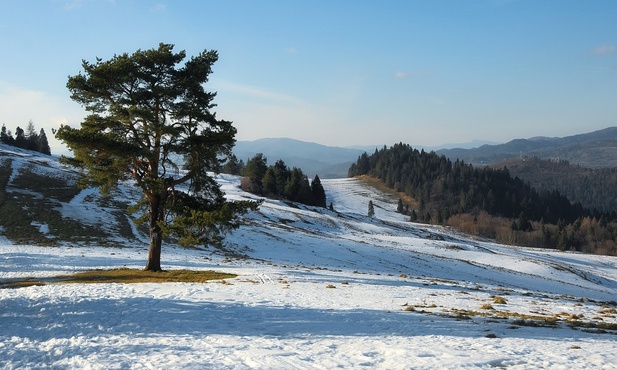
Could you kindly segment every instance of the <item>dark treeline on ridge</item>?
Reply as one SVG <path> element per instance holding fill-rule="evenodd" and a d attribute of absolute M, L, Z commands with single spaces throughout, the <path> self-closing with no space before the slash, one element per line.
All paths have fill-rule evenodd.
<path fill-rule="evenodd" d="M 579 203 L 573 204 L 556 190 L 538 191 L 517 177 L 512 177 L 506 167 L 499 169 L 487 167 L 476 168 L 459 160 L 454 162 L 433 152 L 419 151 L 406 144 L 399 143 L 391 147 L 375 151 L 372 155 L 362 154 L 349 170 L 349 177 L 365 175 L 379 180 L 388 187 L 414 199 L 413 207 L 407 213 L 412 221 L 463 226 L 469 221 L 465 215 L 472 216 L 473 222 L 478 223 L 478 217 L 491 216 L 493 227 L 479 226 L 473 228 L 473 232 L 505 242 L 553 248 L 582 250 L 590 252 L 614 253 L 617 236 L 616 214 L 599 212 L 583 208 Z M 591 224 L 588 230 L 581 231 L 581 226 Z M 462 227 L 464 232 L 470 227 Z M 495 218 L 503 221 L 494 222 Z"/>
<path fill-rule="evenodd" d="M 11 131 L 6 129 L 6 125 L 3 124 L 0 132 L 0 142 L 4 144 L 17 147 L 23 149 L 40 152 L 44 154 L 51 155 L 51 152 L 47 137 L 44 130 L 42 129 L 37 133 L 32 121 L 30 121 L 25 131 L 21 127 L 17 126 L 14 137 Z"/>

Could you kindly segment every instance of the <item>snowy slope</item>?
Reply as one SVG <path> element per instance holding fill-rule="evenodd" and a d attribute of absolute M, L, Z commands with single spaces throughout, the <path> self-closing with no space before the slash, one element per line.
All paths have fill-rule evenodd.
<path fill-rule="evenodd" d="M 107 198 L 101 196 L 97 189 L 80 189 L 76 183 L 82 176 L 78 170 L 70 166 L 59 163 L 59 158 L 0 144 L 0 212 L 4 213 L 0 218 L 0 230 L 5 229 L 5 234 L 21 241 L 35 242 L 40 245 L 53 245 L 90 243 L 94 241 L 98 244 L 119 246 L 143 240 L 144 235 L 137 230 L 126 211 L 127 205 L 139 199 L 137 189 L 129 184 L 122 185 Z"/>
<path fill-rule="evenodd" d="M 239 278 L 204 284 L 139 284 L 49 285 L 17 289 L 0 289 L 0 368 L 138 368 L 291 369 L 371 368 L 394 369 L 425 368 L 615 368 L 617 275 L 616 258 L 510 247 L 470 238 L 440 227 L 409 223 L 395 211 L 397 199 L 381 194 L 355 179 L 322 180 L 335 212 L 266 199 L 258 211 L 247 216 L 245 225 L 228 237 L 228 248 L 237 252 L 235 259 L 211 250 L 185 250 L 166 245 L 162 254 L 164 268 L 214 269 L 238 274 Z M 0 236 L 0 281 L 28 277 L 47 277 L 78 270 L 124 266 L 141 268 L 145 263 L 147 248 L 136 239 L 125 239 L 126 248 L 103 247 L 96 243 L 50 247 L 16 245 Z M 238 177 L 220 175 L 219 180 L 230 199 L 255 198 L 239 189 Z M 80 207 L 74 197 L 73 203 L 87 222 L 97 223 L 97 216 L 109 211 L 101 207 Z M 366 217 L 369 199 L 375 203 L 376 218 Z M 506 303 L 494 303 L 494 296 L 504 297 Z"/>

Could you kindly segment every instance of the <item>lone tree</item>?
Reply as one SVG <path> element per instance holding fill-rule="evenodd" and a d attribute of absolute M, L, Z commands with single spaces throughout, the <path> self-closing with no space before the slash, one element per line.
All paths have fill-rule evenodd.
<path fill-rule="evenodd" d="M 235 141 L 236 130 L 229 121 L 219 120 L 211 110 L 216 93 L 206 92 L 203 85 L 208 79 L 212 64 L 218 60 L 218 52 L 206 50 L 180 65 L 186 56 L 185 50 L 174 54 L 173 45 L 160 43 L 157 49 L 139 50 L 132 54 L 115 55 L 107 62 L 99 58 L 93 63 L 83 60 L 82 65 L 84 72 L 68 78 L 67 86 L 73 99 L 90 112 L 78 129 L 63 125 L 55 132 L 56 137 L 68 145 L 74 154 L 74 162 L 87 169 L 86 183 L 99 187 L 104 194 L 123 180 L 132 178 L 143 193 L 143 199 L 138 203 L 146 212 L 143 217 L 149 224 L 150 241 L 148 258 L 145 270 L 160 271 L 161 246 L 164 235 L 171 234 L 178 236 L 180 244 L 215 243 L 221 242 L 225 232 L 238 226 L 238 216 L 259 205 L 254 202 L 226 202 L 223 193 L 208 171 L 218 170 L 222 160 L 230 154 Z"/>
<path fill-rule="evenodd" d="M 374 205 L 372 201 L 373 200 L 369 200 L 368 206 L 368 210 L 367 215 L 370 217 L 374 217 L 375 214 Z"/>

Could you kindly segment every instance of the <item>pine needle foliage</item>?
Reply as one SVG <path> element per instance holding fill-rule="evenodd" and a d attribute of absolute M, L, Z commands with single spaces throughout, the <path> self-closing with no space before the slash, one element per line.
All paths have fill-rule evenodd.
<path fill-rule="evenodd" d="M 223 238 L 219 232 L 229 228 L 213 227 L 219 222 L 231 227 L 238 224 L 233 221 L 255 205 L 244 202 L 229 206 L 211 173 L 218 170 L 223 159 L 230 155 L 235 141 L 236 130 L 230 121 L 217 119 L 213 110 L 216 93 L 208 92 L 203 88 L 219 55 L 215 50 L 206 50 L 184 62 L 186 55 L 185 51 L 173 52 L 173 45 L 161 43 L 158 48 L 115 55 L 108 61 L 97 58 L 95 62 L 82 61 L 83 72 L 69 78 L 67 84 L 72 98 L 90 112 L 78 129 L 63 124 L 55 133 L 56 137 L 68 145 L 74 155 L 72 162 L 87 169 L 86 185 L 95 185 L 106 194 L 121 181 L 130 179 L 142 190 L 150 234 L 149 254 L 146 270 L 160 271 L 161 242 L 167 233 L 176 233 L 185 244 L 218 242 Z M 198 226 L 184 228 L 196 221 Z"/>

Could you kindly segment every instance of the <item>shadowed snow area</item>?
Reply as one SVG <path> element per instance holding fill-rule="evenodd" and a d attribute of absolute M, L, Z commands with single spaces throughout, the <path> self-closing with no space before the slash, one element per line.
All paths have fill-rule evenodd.
<path fill-rule="evenodd" d="M 53 284 L 16 289 L 0 289 L 0 368 L 80 368 L 109 369 L 134 368 L 291 369 L 371 368 L 390 369 L 431 368 L 439 369 L 504 367 L 517 369 L 564 368 L 614 368 L 616 335 L 617 258 L 505 246 L 464 236 L 446 228 L 411 223 L 395 212 L 397 199 L 366 186 L 360 179 L 321 180 L 334 211 L 266 199 L 258 211 L 247 215 L 246 224 L 226 239 L 235 257 L 226 256 L 213 249 L 187 250 L 164 244 L 162 259 L 164 269 L 211 269 L 238 274 L 238 278 L 206 283 L 126 284 Z M 73 271 L 126 266 L 140 268 L 145 265 L 147 246 L 138 237 L 124 241 L 126 248 L 103 247 L 95 242 L 48 247 L 17 245 L 0 236 L 0 282 L 26 278 L 47 278 Z M 73 199 L 55 206 L 67 217 L 79 217 L 95 225 L 111 210 L 98 205 L 80 206 L 81 200 L 95 203 L 95 192 L 79 192 Z M 239 190 L 239 177 L 220 175 L 218 179 L 230 199 L 257 198 Z M 366 217 L 369 199 L 375 204 L 375 218 Z"/>

